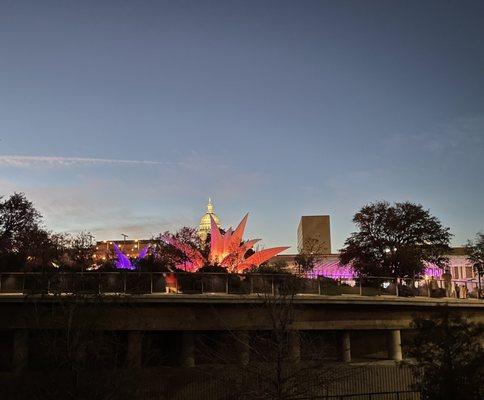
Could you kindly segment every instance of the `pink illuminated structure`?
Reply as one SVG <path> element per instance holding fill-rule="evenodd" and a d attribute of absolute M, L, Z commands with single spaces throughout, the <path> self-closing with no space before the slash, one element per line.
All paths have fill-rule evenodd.
<path fill-rule="evenodd" d="M 330 261 L 318 263 L 308 275 L 313 278 L 313 277 L 322 276 L 334 279 L 353 279 L 356 277 L 356 273 L 351 265 L 345 265 L 340 263 L 338 259 Z"/>
<path fill-rule="evenodd" d="M 314 278 L 318 276 L 322 276 L 334 279 L 353 279 L 357 277 L 357 273 L 356 272 L 351 265 L 346 265 L 339 262 L 336 258 L 335 260 L 331 260 L 325 261 L 318 263 L 308 275 L 308 277 Z M 425 263 L 424 276 L 430 277 L 441 278 L 443 273 L 443 269 L 436 265 L 431 263 Z"/>
<path fill-rule="evenodd" d="M 210 245 L 210 252 L 207 260 L 198 250 L 186 244 L 182 243 L 171 237 L 165 235 L 163 238 L 165 242 L 175 247 L 184 253 L 189 260 L 178 267 L 189 272 L 195 272 L 202 267 L 206 265 L 218 265 L 227 269 L 228 272 L 235 272 L 240 273 L 252 267 L 256 267 L 288 248 L 289 247 L 276 247 L 257 251 L 249 257 L 245 258 L 246 252 L 252 248 L 260 239 L 250 240 L 243 242 L 243 236 L 248 217 L 248 213 L 239 224 L 235 230 L 231 228 L 224 233 L 221 233 L 214 219 L 211 216 Z"/>

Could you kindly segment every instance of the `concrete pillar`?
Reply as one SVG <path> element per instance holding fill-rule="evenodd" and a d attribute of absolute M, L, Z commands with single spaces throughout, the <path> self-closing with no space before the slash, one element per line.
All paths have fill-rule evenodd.
<path fill-rule="evenodd" d="M 388 354 L 389 358 L 395 361 L 402 361 L 401 337 L 401 333 L 400 330 L 390 330 L 389 332 L 388 343 Z"/>
<path fill-rule="evenodd" d="M 143 336 L 141 332 L 136 331 L 128 333 L 127 349 L 127 353 L 126 362 L 129 367 L 134 368 L 141 368 L 142 364 L 142 340 Z"/>
<path fill-rule="evenodd" d="M 298 331 L 296 330 L 290 330 L 288 334 L 289 350 L 289 356 L 292 361 L 296 363 L 300 361 L 300 336 Z"/>
<path fill-rule="evenodd" d="M 28 362 L 28 330 L 18 330 L 14 332 L 13 345 L 12 368 L 15 373 L 19 373 L 24 370 L 27 366 Z"/>
<path fill-rule="evenodd" d="M 183 367 L 189 368 L 195 366 L 195 354 L 194 343 L 195 335 L 191 332 L 186 331 L 182 332 L 182 336 L 181 363 Z"/>
<path fill-rule="evenodd" d="M 342 332 L 341 341 L 341 358 L 343 362 L 347 363 L 351 362 L 351 349 L 350 332 L 348 331 L 344 331 Z"/>
<path fill-rule="evenodd" d="M 235 340 L 236 344 L 238 361 L 240 365 L 245 366 L 249 364 L 250 360 L 250 331 L 240 331 L 235 334 Z"/>

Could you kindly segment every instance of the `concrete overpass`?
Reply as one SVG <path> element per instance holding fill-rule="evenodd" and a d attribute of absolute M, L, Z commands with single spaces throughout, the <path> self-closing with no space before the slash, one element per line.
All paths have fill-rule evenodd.
<path fill-rule="evenodd" d="M 127 295 L 34 295 L 6 294 L 0 295 L 0 329 L 12 335 L 12 369 L 19 370 L 28 364 L 29 334 L 38 330 L 65 329 L 68 323 L 96 330 L 121 332 L 127 335 L 127 358 L 133 366 L 142 366 L 143 336 L 151 332 L 171 332 L 180 336 L 179 346 L 180 364 L 186 367 L 194 366 L 196 362 L 194 343 L 199 333 L 222 332 L 237 332 L 247 346 L 237 347 L 241 354 L 240 359 L 246 361 L 250 358 L 248 342 L 253 333 L 272 329 L 271 307 L 278 305 L 286 308 L 290 301 L 293 312 L 290 326 L 291 332 L 332 332 L 338 335 L 341 360 L 349 363 L 352 359 L 352 342 L 367 331 L 378 332 L 386 337 L 388 359 L 402 361 L 402 332 L 410 331 L 412 318 L 416 314 L 430 317 L 446 306 L 451 312 L 457 312 L 474 322 L 484 323 L 484 301 L 475 299 L 463 299 L 405 298 L 393 296 L 359 296 L 347 295 L 339 296 L 299 295 L 281 300 L 280 296 L 250 294 L 246 295 L 230 294 L 164 294 Z M 302 350 L 296 333 L 291 343 L 291 351 L 297 358 Z M 75 319 L 57 317 L 75 308 Z"/>

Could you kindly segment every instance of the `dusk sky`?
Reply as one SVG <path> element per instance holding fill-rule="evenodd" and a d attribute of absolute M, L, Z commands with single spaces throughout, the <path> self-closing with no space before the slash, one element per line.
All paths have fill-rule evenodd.
<path fill-rule="evenodd" d="M 246 236 L 263 238 L 264 246 L 291 245 L 295 253 L 297 223 L 301 215 L 324 214 L 331 215 L 333 251 L 338 250 L 354 227 L 350 219 L 363 204 L 378 200 L 419 202 L 453 230 L 453 245 L 460 245 L 484 228 L 484 1 L 357 1 L 206 1 L 0 0 L 0 196 L 23 191 L 42 213 L 48 228 L 57 231 L 91 230 L 98 239 L 144 238 L 185 225 L 197 226 L 210 195 L 224 227 L 237 224 L 246 212 L 251 212 Z"/>

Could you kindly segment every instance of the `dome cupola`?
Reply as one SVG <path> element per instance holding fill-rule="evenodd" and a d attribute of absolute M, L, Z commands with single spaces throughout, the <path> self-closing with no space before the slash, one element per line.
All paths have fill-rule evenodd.
<path fill-rule="evenodd" d="M 208 233 L 210 232 L 211 226 L 211 216 L 220 229 L 220 220 L 218 216 L 214 212 L 214 208 L 210 198 L 209 198 L 207 206 L 207 212 L 201 217 L 198 231 L 198 235 L 201 241 L 204 242 L 206 241 Z"/>

